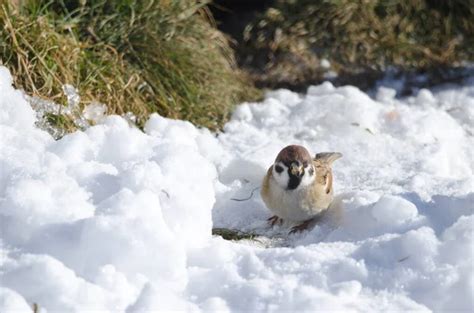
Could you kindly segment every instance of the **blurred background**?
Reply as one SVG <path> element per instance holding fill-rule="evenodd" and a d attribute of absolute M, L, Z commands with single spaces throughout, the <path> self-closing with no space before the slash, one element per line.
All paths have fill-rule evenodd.
<path fill-rule="evenodd" d="M 15 85 L 34 97 L 66 106 L 69 98 L 63 87 L 68 83 L 77 89 L 81 107 L 96 103 L 103 104 L 109 114 L 132 114 L 135 122 L 140 128 L 151 112 L 157 112 L 164 116 L 188 120 L 216 131 L 228 120 L 234 106 L 243 101 L 258 101 L 266 89 L 286 88 L 303 92 L 310 86 L 328 80 L 337 85 L 352 84 L 366 91 L 374 88 L 381 79 L 394 79 L 402 82 L 396 96 L 404 96 L 420 89 L 447 82 L 460 83 L 471 74 L 474 51 L 474 0 L 412 0 L 336 0 L 332 1 L 292 0 L 216 0 L 212 1 L 178 0 L 135 1 L 129 0 L 70 0 L 48 1 L 0 0 L 0 62 L 12 71 Z M 44 115 L 48 122 L 71 132 L 79 126 L 59 110 Z"/>

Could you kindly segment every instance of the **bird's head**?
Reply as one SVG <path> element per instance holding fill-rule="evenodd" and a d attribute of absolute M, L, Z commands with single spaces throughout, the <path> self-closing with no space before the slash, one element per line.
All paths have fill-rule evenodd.
<path fill-rule="evenodd" d="M 290 145 L 281 150 L 276 159 L 273 165 L 272 174 L 278 184 L 283 188 L 289 190 L 294 190 L 311 184 L 315 178 L 315 169 L 310 155 L 306 148 L 298 145 Z"/>

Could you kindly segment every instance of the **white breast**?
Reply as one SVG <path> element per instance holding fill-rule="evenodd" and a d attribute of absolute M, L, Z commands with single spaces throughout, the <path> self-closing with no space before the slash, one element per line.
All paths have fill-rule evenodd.
<path fill-rule="evenodd" d="M 266 203 L 269 209 L 276 215 L 286 220 L 297 222 L 301 222 L 310 219 L 327 208 L 317 207 L 317 204 L 311 201 L 309 196 L 312 186 L 313 185 L 306 186 L 302 186 L 294 190 L 287 190 L 283 188 L 272 179 L 269 180 L 269 194 Z"/>

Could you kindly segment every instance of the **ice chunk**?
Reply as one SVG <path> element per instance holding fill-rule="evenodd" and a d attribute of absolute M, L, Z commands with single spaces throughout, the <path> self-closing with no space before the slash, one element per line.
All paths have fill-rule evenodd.
<path fill-rule="evenodd" d="M 97 124 L 98 123 L 102 121 L 106 112 L 106 107 L 105 105 L 100 103 L 95 102 L 86 106 L 83 110 L 83 114 L 85 118 L 92 121 Z"/>

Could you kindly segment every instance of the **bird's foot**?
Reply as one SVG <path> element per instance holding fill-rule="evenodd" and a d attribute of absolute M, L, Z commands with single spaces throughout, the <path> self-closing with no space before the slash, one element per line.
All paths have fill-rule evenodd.
<path fill-rule="evenodd" d="M 283 219 L 279 218 L 279 217 L 275 215 L 267 219 L 267 221 L 272 227 L 276 225 L 276 224 L 281 225 L 282 225 L 283 221 Z"/>
<path fill-rule="evenodd" d="M 306 221 L 305 221 L 300 224 L 293 227 L 291 229 L 289 233 L 289 234 L 293 234 L 301 232 L 308 229 L 308 228 L 312 223 L 314 220 L 315 219 L 310 219 Z"/>

